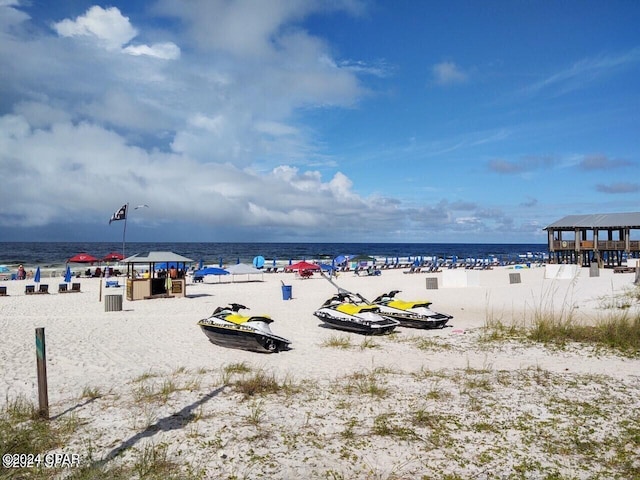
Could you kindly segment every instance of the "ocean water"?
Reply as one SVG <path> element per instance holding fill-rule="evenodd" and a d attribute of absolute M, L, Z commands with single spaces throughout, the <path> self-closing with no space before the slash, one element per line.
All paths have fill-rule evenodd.
<path fill-rule="evenodd" d="M 126 256 L 151 251 L 171 251 L 192 259 L 197 262 L 203 260 L 205 264 L 218 264 L 221 258 L 224 264 L 237 263 L 238 259 L 244 263 L 251 263 L 255 256 L 262 256 L 267 260 L 267 264 L 275 259 L 279 262 L 302 260 L 330 260 L 339 255 L 367 255 L 383 260 L 394 261 L 398 259 L 405 262 L 415 257 L 449 259 L 455 256 L 459 259 L 497 259 L 504 262 L 518 261 L 524 256 L 530 258 L 534 255 L 539 258 L 547 254 L 547 244 L 473 244 L 451 243 L 241 243 L 149 243 L 131 242 L 124 245 Z M 57 268 L 65 264 L 68 259 L 78 253 L 86 252 L 100 259 L 112 251 L 122 253 L 124 244 L 115 242 L 0 242 L 0 264 L 16 268 L 20 263 L 27 267 Z"/>

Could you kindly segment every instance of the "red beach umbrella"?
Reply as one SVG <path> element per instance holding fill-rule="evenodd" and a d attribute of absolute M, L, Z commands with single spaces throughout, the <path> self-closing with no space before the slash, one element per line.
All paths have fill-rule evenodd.
<path fill-rule="evenodd" d="M 109 252 L 103 259 L 103 261 L 119 261 L 124 259 L 124 257 L 121 253 L 115 252 Z"/>
<path fill-rule="evenodd" d="M 68 260 L 69 263 L 92 263 L 100 261 L 95 257 L 87 253 L 79 253 Z"/>
<path fill-rule="evenodd" d="M 290 265 L 285 269 L 290 270 L 320 270 L 320 266 L 316 264 L 309 263 L 305 261 L 301 261 L 294 264 Z"/>

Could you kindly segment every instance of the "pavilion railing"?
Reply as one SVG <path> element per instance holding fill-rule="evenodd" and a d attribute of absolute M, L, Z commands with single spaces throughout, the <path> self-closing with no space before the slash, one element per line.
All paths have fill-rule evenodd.
<path fill-rule="evenodd" d="M 625 251 L 625 241 L 621 241 L 617 240 L 613 241 L 608 241 L 599 240 L 597 243 L 597 249 L 600 251 Z M 564 240 L 563 241 L 553 240 L 553 251 L 561 251 L 565 250 L 572 251 L 576 248 L 576 241 Z M 580 241 L 580 250 L 594 250 L 594 241 Z M 640 251 L 640 241 L 633 240 L 629 242 L 631 252 L 636 252 Z"/>

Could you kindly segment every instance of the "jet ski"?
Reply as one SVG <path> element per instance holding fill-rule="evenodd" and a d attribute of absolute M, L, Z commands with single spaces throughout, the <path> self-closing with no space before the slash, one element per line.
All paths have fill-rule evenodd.
<path fill-rule="evenodd" d="M 273 334 L 269 325 L 273 321 L 270 317 L 262 315 L 258 316 L 244 316 L 238 313 L 241 309 L 249 309 L 241 304 L 232 303 L 225 307 L 218 307 L 209 318 L 200 320 L 198 324 L 210 341 L 214 344 L 225 347 L 243 349 L 252 351 L 272 353 L 288 349 L 291 342 L 284 338 Z"/>
<path fill-rule="evenodd" d="M 407 301 L 395 298 L 395 295 L 401 291 L 393 290 L 388 293 L 382 294 L 373 301 L 374 304 L 380 307 L 381 314 L 399 321 L 401 326 L 406 327 L 428 329 L 443 328 L 453 316 L 446 314 L 435 312 L 429 308 L 432 302 L 422 300 L 420 301 Z"/>
<path fill-rule="evenodd" d="M 382 315 L 379 306 L 369 304 L 359 295 L 341 290 L 326 301 L 315 313 L 313 314 L 329 326 L 337 329 L 372 335 L 390 333 L 401 323 L 396 320 Z"/>

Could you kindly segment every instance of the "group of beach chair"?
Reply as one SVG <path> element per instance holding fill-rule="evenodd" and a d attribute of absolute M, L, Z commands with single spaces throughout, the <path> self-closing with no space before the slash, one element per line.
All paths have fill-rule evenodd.
<path fill-rule="evenodd" d="M 263 270 L 264 272 L 265 273 L 284 273 L 286 269 L 286 267 L 267 267 Z"/>
<path fill-rule="evenodd" d="M 39 284 L 37 290 L 35 285 L 31 284 L 25 286 L 25 295 L 34 295 L 49 294 L 49 284 Z M 59 284 L 58 293 L 76 293 L 81 291 L 81 287 L 80 283 L 74 283 L 71 285 L 71 289 L 68 289 L 68 285 L 64 283 Z M 8 296 L 7 290 L 7 286 L 0 286 L 0 296 Z"/>
<path fill-rule="evenodd" d="M 44 294 L 49 294 L 49 284 L 39 284 L 37 291 L 34 285 L 25 285 L 25 295 Z M 61 283 L 58 287 L 58 293 L 77 293 L 81 291 L 81 287 L 80 283 L 72 283 L 71 288 L 69 290 L 67 283 Z"/>

